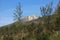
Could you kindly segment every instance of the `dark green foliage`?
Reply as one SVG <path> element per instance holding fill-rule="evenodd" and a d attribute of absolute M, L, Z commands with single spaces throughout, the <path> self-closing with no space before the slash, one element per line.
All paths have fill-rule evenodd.
<path fill-rule="evenodd" d="M 4 36 L 3 40 L 13 40 L 13 37 L 5 36 Z"/>

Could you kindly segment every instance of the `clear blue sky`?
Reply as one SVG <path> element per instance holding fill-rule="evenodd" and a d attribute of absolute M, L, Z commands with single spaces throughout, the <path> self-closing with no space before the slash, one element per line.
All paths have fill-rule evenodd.
<path fill-rule="evenodd" d="M 0 0 L 0 26 L 8 25 L 9 24 L 15 22 L 13 20 L 13 16 L 14 10 L 16 7 L 16 6 L 18 3 L 20 1 L 21 3 L 22 8 L 23 12 L 22 16 L 25 17 L 25 16 L 29 16 L 34 14 L 38 14 L 36 15 L 41 16 L 40 12 L 40 8 L 39 10 L 40 6 L 43 6 L 47 4 L 52 1 L 53 1 L 53 6 L 54 4 L 53 8 L 55 8 L 58 2 L 58 0 L 7 0 Z"/>

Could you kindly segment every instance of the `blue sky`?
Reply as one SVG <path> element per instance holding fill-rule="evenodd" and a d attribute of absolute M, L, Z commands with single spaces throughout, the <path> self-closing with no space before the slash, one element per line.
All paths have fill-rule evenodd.
<path fill-rule="evenodd" d="M 39 8 L 41 7 L 39 6 L 43 6 L 47 4 L 52 1 L 53 1 L 53 8 L 55 8 L 58 2 L 58 0 L 0 0 L 0 26 L 2 26 L 10 24 L 14 22 L 13 17 L 14 10 L 16 7 L 19 1 L 21 2 L 21 5 L 23 12 L 22 16 L 25 17 L 26 16 L 30 16 L 36 14 L 39 16 L 41 16 L 41 14 L 39 13 L 41 13 Z"/>

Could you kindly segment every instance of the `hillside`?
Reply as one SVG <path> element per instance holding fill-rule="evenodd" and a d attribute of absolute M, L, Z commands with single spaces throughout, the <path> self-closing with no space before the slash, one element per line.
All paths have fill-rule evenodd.
<path fill-rule="evenodd" d="M 39 22 L 39 19 L 33 20 L 32 21 L 27 21 L 27 22 L 22 23 L 23 25 L 20 26 L 19 27 L 16 27 L 17 22 L 7 25 L 0 28 L 0 40 L 3 39 L 4 37 L 8 37 L 9 36 L 9 37 L 12 37 L 15 38 L 15 37 L 20 39 L 22 36 L 23 35 L 23 37 L 26 37 L 30 35 L 30 32 L 29 31 L 32 31 L 33 34 L 33 31 L 32 30 L 36 30 L 31 27 L 28 27 L 29 25 L 32 26 L 33 25 L 36 24 L 36 26 L 39 25 L 37 24 Z M 21 29 L 21 26 L 22 26 L 22 29 Z M 31 30 L 29 29 L 32 28 Z M 34 23 L 32 24 L 32 23 Z M 25 26 L 27 26 L 25 27 Z M 25 29 L 25 28 L 27 28 Z M 23 34 L 21 35 L 21 34 Z M 24 27 L 24 28 L 23 27 Z M 27 29 L 28 28 L 28 29 Z M 23 31 L 23 32 L 22 32 Z"/>
<path fill-rule="evenodd" d="M 46 38 L 48 38 L 48 36 L 47 36 L 48 34 L 45 34 L 45 32 L 50 34 L 49 34 L 54 36 L 54 35 L 57 35 L 57 33 L 55 33 L 55 31 L 57 32 L 60 33 L 60 30 L 59 31 L 57 29 L 60 29 L 60 28 L 58 28 L 56 29 L 56 27 L 55 28 L 52 27 L 50 32 L 50 29 L 45 29 L 45 27 L 41 27 L 41 22 L 44 22 L 41 19 L 43 19 L 43 17 L 41 17 L 35 20 L 32 20 L 32 21 L 27 21 L 28 22 L 22 23 L 22 25 L 19 24 L 18 26 L 18 22 L 12 23 L 13 24 L 7 25 L 0 28 L 0 40 L 36 40 L 37 39 L 38 40 L 39 38 L 42 40 L 44 39 L 43 34 L 45 34 Z M 54 16 L 51 17 L 54 18 L 55 15 L 55 13 Z M 43 38 L 40 38 L 40 37 L 43 37 Z M 53 19 L 54 21 L 55 19 Z M 53 35 L 53 33 L 55 34 Z M 55 30 L 55 31 L 52 30 Z M 48 39 L 45 39 L 48 40 Z M 44 31 L 46 31 L 44 32 Z M 53 28 L 53 29 L 52 28 Z M 58 34 L 59 35 L 59 34 Z M 54 37 L 55 38 L 55 37 Z M 59 37 L 60 38 L 60 37 Z M 53 38 L 52 38 L 53 39 Z"/>

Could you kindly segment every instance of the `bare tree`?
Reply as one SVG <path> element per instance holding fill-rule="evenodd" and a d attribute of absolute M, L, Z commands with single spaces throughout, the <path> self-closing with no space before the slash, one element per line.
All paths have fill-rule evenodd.
<path fill-rule="evenodd" d="M 22 14 L 21 5 L 19 1 L 18 5 L 15 10 L 14 15 L 14 20 L 17 21 L 21 21 Z"/>
<path fill-rule="evenodd" d="M 17 22 L 15 24 L 17 28 L 20 28 L 21 34 L 23 36 L 22 32 L 23 34 L 22 27 L 23 29 L 21 19 L 22 15 L 22 11 L 20 2 L 19 1 L 18 5 L 15 10 L 14 15 L 14 20 Z M 20 39 L 22 40 L 22 38 Z"/>
<path fill-rule="evenodd" d="M 51 15 L 53 10 L 52 5 L 53 3 L 51 1 L 51 3 L 47 5 L 44 7 L 45 6 L 41 7 L 40 8 L 43 19 L 44 23 L 45 26 L 49 27 L 50 25 Z"/>

